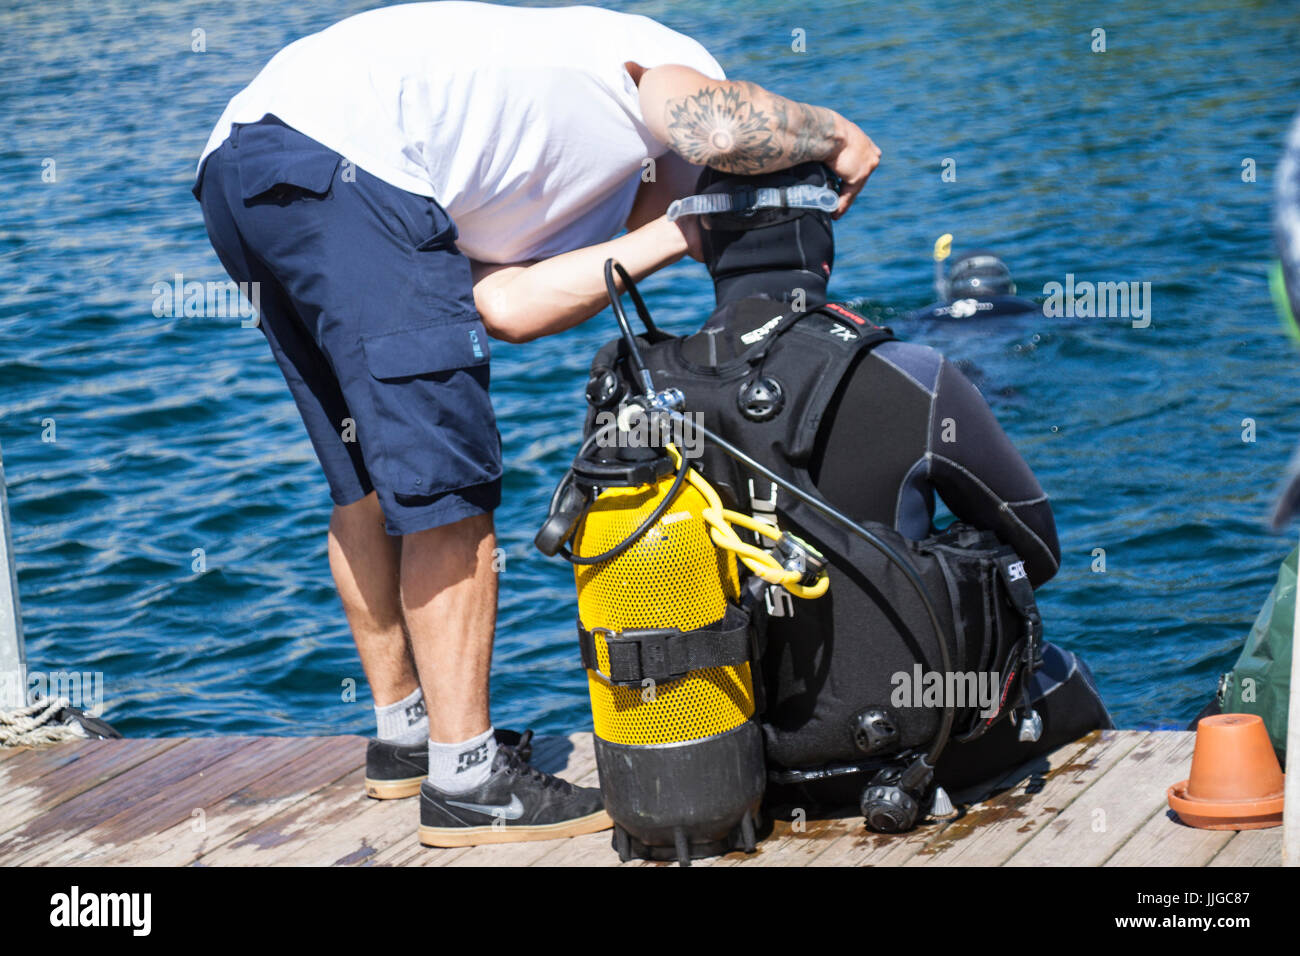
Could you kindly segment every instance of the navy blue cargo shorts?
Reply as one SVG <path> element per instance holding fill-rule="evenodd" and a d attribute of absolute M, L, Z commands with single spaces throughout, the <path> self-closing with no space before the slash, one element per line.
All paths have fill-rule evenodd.
<path fill-rule="evenodd" d="M 456 249 L 456 225 L 435 200 L 398 189 L 345 162 L 340 155 L 269 116 L 255 124 L 235 125 L 228 140 L 207 158 L 195 188 L 214 250 L 234 281 L 258 283 L 260 324 L 297 404 L 337 505 L 348 505 L 376 491 L 389 535 L 409 534 L 493 510 L 500 502 L 502 466 L 500 440 L 489 395 L 489 349 L 486 331 L 474 305 L 469 261 Z"/>

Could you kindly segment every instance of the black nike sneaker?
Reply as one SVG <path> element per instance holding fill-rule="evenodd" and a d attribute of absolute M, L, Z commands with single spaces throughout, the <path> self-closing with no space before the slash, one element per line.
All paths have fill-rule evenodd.
<path fill-rule="evenodd" d="M 368 743 L 366 757 L 365 791 L 368 796 L 378 799 L 392 799 L 410 797 L 420 792 L 420 787 L 428 772 L 428 759 L 427 742 L 408 746 L 391 743 L 372 738 Z M 530 729 L 521 734 L 513 730 L 496 729 L 494 733 L 498 746 L 511 748 L 525 763 L 530 759 L 533 733 Z"/>
<path fill-rule="evenodd" d="M 488 779 L 481 786 L 464 793 L 445 794 L 425 782 L 420 791 L 420 842 L 426 846 L 447 847 L 554 839 L 596 832 L 612 826 L 599 789 L 580 787 L 532 767 L 510 748 L 498 748 Z"/>

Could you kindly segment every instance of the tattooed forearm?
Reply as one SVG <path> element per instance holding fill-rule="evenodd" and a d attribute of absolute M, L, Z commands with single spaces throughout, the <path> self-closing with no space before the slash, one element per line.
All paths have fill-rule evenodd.
<path fill-rule="evenodd" d="M 749 175 L 775 170 L 809 160 L 825 159 L 836 147 L 834 114 L 827 109 L 787 100 L 749 82 L 734 82 L 703 87 L 695 94 L 666 101 L 666 124 L 672 149 L 688 161 L 726 171 Z"/>
<path fill-rule="evenodd" d="M 826 109 L 802 103 L 794 103 L 798 111 L 799 120 L 792 130 L 793 140 L 789 152 L 791 165 L 809 160 L 825 158 L 835 146 L 835 131 L 834 116 Z"/>

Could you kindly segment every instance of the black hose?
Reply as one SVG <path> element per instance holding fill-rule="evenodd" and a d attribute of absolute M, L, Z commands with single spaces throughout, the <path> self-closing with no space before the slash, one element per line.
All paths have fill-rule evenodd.
<path fill-rule="evenodd" d="M 624 282 L 625 288 L 633 300 L 637 313 L 649 335 L 657 335 L 659 331 L 652 319 L 645 303 L 635 283 L 620 263 L 614 260 L 614 267 Z"/>
<path fill-rule="evenodd" d="M 649 398 L 654 392 L 652 380 L 642 358 L 622 304 L 614 276 L 615 269 L 631 289 L 635 289 L 629 276 L 620 264 L 611 258 L 604 263 L 604 274 L 607 292 L 614 314 L 629 350 L 631 360 L 645 394 Z M 634 301 L 644 310 L 644 305 L 638 292 L 633 291 Z M 642 313 L 643 321 L 648 321 L 648 313 Z"/>
<path fill-rule="evenodd" d="M 593 444 L 618 427 L 615 420 L 593 431 L 583 442 L 574 458 L 575 462 L 585 456 Z M 548 508 L 548 518 L 554 515 L 559 505 L 560 498 L 571 482 L 574 476 L 573 466 L 570 466 L 561 479 L 551 497 Z"/>
<path fill-rule="evenodd" d="M 616 271 L 623 280 L 646 330 L 652 334 L 657 332 L 644 301 L 630 276 L 621 264 L 611 258 L 604 263 L 604 274 L 608 298 L 644 390 L 646 397 L 654 395 L 653 381 L 645 365 L 625 312 L 614 276 Z M 587 566 L 611 560 L 621 555 L 649 531 L 664 515 L 684 483 L 690 466 L 683 457 L 673 482 L 661 501 L 634 531 L 616 546 L 600 554 L 592 556 L 578 556 L 562 544 L 556 553 L 572 564 Z M 575 475 L 571 466 L 552 495 L 549 513 L 554 514 L 560 498 Z M 594 440 L 616 426 L 614 421 L 586 438 L 574 460 L 582 459 Z"/>
<path fill-rule="evenodd" d="M 644 536 L 663 516 L 671 505 L 685 480 L 690 466 L 683 457 L 673 482 L 661 501 L 632 533 L 612 548 L 600 554 L 592 556 L 577 556 L 567 548 L 561 546 L 557 553 L 572 564 L 586 566 L 601 563 L 618 557 Z"/>

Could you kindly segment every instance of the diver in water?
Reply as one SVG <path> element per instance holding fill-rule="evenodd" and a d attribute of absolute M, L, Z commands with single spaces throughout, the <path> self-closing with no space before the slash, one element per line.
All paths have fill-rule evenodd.
<path fill-rule="evenodd" d="M 853 520 L 884 524 L 916 542 L 933 535 L 936 497 L 965 525 L 991 532 L 1020 556 L 1030 584 L 1036 589 L 1055 575 L 1060 565 L 1060 550 L 1051 505 L 1039 482 L 978 391 L 942 354 L 922 345 L 894 340 L 891 335 L 853 359 L 824 406 L 804 421 L 816 424 L 805 467 L 818 493 Z M 805 349 L 812 339 L 781 335 L 782 315 L 806 308 L 808 332 L 825 326 L 827 341 L 869 334 L 869 322 L 828 300 L 827 289 L 835 255 L 832 222 L 834 176 L 820 163 L 806 163 L 778 173 L 746 177 L 705 170 L 694 195 L 670 206 L 669 217 L 699 215 L 704 258 L 715 285 L 717 307 L 699 332 L 680 341 L 682 367 L 699 370 L 701 380 L 772 336 L 764 363 L 780 362 L 781 349 Z M 1095 728 L 1113 726 L 1086 665 L 1072 653 L 1044 643 L 1041 664 L 1029 680 L 1026 711 L 1043 723 L 1032 731 L 1004 719 L 970 742 L 947 747 L 935 778 L 947 787 L 974 783 L 1055 748 Z M 808 678 L 823 663 L 805 638 L 806 628 L 787 626 L 772 602 L 763 668 L 768 691 L 765 731 L 769 763 L 791 766 L 845 758 L 839 739 L 823 733 L 824 745 L 810 747 L 807 723 L 815 718 Z M 803 385 L 790 386 L 800 362 L 785 359 L 786 381 L 758 376 L 743 383 L 739 400 L 744 418 L 759 422 L 794 401 L 797 388 L 812 389 L 830 370 L 813 370 Z M 991 281 L 1006 272 L 1000 261 L 968 256 L 949 276 L 955 291 L 970 292 L 982 285 L 1004 295 L 1008 286 Z M 777 512 L 780 488 L 751 477 L 747 496 L 754 511 Z M 852 596 L 842 585 L 826 633 L 861 625 L 852 615 Z M 824 361 L 808 350 L 805 363 Z"/>
<path fill-rule="evenodd" d="M 999 318 L 1033 313 L 1041 310 L 1037 302 L 1017 295 L 1017 288 L 1007 264 L 993 252 L 985 250 L 972 251 L 956 258 L 945 273 L 944 263 L 950 255 L 953 236 L 946 234 L 936 241 L 934 249 L 936 302 L 909 316 L 915 320 L 961 320 L 973 318 Z"/>

